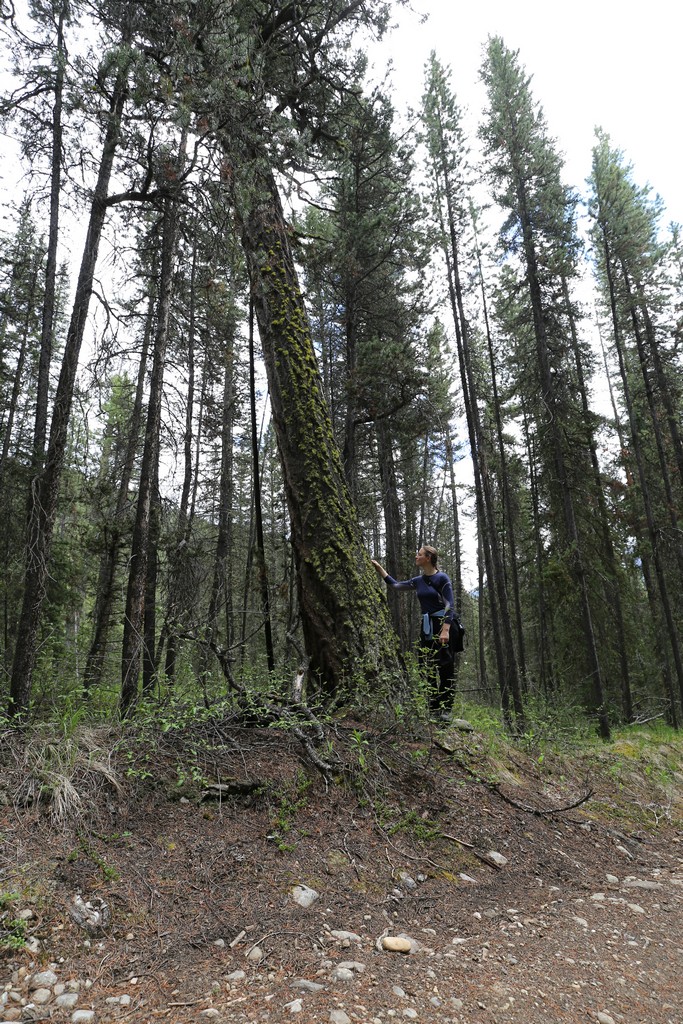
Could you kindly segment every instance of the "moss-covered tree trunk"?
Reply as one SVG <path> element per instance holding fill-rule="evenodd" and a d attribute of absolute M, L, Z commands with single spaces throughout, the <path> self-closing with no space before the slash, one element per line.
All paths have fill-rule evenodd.
<path fill-rule="evenodd" d="M 386 602 L 376 582 L 344 477 L 340 453 L 333 437 L 332 427 L 311 339 L 310 329 L 292 256 L 287 229 L 275 180 L 270 172 L 252 164 L 248 197 L 237 198 L 237 212 L 266 368 L 274 423 L 282 467 L 297 569 L 299 602 L 306 650 L 311 659 L 311 671 L 318 676 L 323 690 L 330 695 L 385 675 L 390 683 L 398 684 L 400 670 L 395 633 L 390 625 Z"/>

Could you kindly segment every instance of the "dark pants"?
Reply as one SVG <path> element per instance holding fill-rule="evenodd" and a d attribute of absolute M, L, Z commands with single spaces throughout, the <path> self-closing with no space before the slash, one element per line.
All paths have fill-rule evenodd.
<path fill-rule="evenodd" d="M 438 638 L 441 627 L 441 621 L 436 617 L 433 621 L 433 634 L 428 638 L 422 630 L 418 650 L 419 662 L 429 681 L 429 709 L 436 712 L 451 712 L 455 693 L 455 659 L 457 655 L 455 648 L 457 641 L 457 630 L 451 626 L 449 644 L 442 644 Z"/>

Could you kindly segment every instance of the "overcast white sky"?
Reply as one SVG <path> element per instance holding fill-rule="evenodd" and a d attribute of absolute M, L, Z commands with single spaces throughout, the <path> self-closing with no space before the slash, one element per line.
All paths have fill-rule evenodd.
<path fill-rule="evenodd" d="M 423 87 L 423 67 L 432 48 L 443 64 L 451 65 L 457 99 L 479 120 L 486 99 L 477 77 L 488 35 L 501 35 L 509 48 L 519 49 L 521 61 L 532 78 L 533 96 L 542 103 L 549 127 L 566 157 L 566 181 L 583 190 L 590 168 L 594 126 L 601 126 L 634 165 L 635 179 L 640 185 L 648 182 L 667 204 L 667 220 L 683 221 L 682 146 L 681 133 L 683 6 L 675 0 L 653 0 L 637 5 L 626 0 L 575 0 L 570 5 L 544 0 L 412 0 L 415 12 L 430 14 L 427 22 L 420 26 L 418 16 L 399 11 L 400 24 L 381 51 L 391 54 L 396 70 L 393 77 L 397 107 L 418 105 Z"/>

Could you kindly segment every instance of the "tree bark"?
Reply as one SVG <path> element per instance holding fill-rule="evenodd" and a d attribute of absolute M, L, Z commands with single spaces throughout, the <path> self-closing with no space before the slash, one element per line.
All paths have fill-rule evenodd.
<path fill-rule="evenodd" d="M 401 677 L 394 634 L 389 625 L 385 603 L 378 588 L 347 488 L 323 393 L 306 314 L 290 248 L 288 233 L 274 177 L 255 159 L 241 169 L 252 177 L 249 198 L 240 192 L 237 209 L 268 380 L 274 425 L 280 454 L 298 573 L 298 594 L 304 638 L 313 677 L 318 677 L 323 690 L 330 695 L 351 689 L 359 680 L 375 679 L 387 672 L 394 682 Z"/>

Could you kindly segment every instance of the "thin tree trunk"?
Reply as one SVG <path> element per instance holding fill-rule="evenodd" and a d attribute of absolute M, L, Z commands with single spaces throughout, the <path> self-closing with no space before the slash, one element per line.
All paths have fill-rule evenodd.
<path fill-rule="evenodd" d="M 83 685 L 86 692 L 100 683 L 102 674 L 114 595 L 114 582 L 123 529 L 123 523 L 128 511 L 129 501 L 129 488 L 139 444 L 139 437 L 142 420 L 143 404 L 148 355 L 152 334 L 154 311 L 154 296 L 150 295 L 148 304 L 134 400 L 130 418 L 130 424 L 125 457 L 122 469 L 113 521 L 105 536 L 105 547 L 101 557 L 96 600 L 93 615 L 93 633 L 83 677 Z"/>
<path fill-rule="evenodd" d="M 616 640 L 620 665 L 620 689 L 622 697 L 622 708 L 625 720 L 630 723 L 633 719 L 633 708 L 627 646 L 620 586 L 618 567 L 610 529 L 607 505 L 604 494 L 595 438 L 593 431 L 589 429 L 587 439 L 593 475 L 595 496 L 598 503 L 599 523 L 609 576 L 604 582 L 606 605 L 613 608 L 617 635 Z M 580 348 L 566 278 L 562 276 L 563 295 L 569 321 L 572 346 L 576 368 L 584 422 L 588 424 L 591 418 Z"/>
<path fill-rule="evenodd" d="M 389 574 L 399 579 L 403 576 L 402 567 L 401 514 L 392 443 L 389 426 L 386 417 L 375 420 L 375 431 L 377 439 L 377 453 L 381 491 L 381 501 L 384 512 L 386 563 Z M 387 593 L 387 600 L 393 625 L 401 640 L 403 650 L 407 649 L 410 642 L 406 626 L 406 602 L 402 600 L 402 595 L 390 588 Z"/>
<path fill-rule="evenodd" d="M 523 236 L 523 247 L 527 276 L 543 401 L 548 409 L 555 471 L 562 499 L 562 507 L 574 578 L 578 587 L 584 638 L 591 684 L 593 709 L 598 721 L 599 734 L 606 740 L 611 735 L 600 664 L 593 625 L 588 585 L 572 495 L 568 479 L 554 387 L 549 359 L 548 341 L 543 311 L 543 304 L 532 224 L 527 205 L 527 195 L 524 180 L 518 179 L 515 183 L 517 194 L 518 214 Z"/>
<path fill-rule="evenodd" d="M 62 114 L 65 65 L 64 24 L 69 5 L 63 1 L 59 11 L 55 52 L 56 68 L 52 117 L 52 144 L 49 223 L 39 362 L 37 384 L 33 455 L 33 472 L 39 472 L 43 461 L 47 432 L 48 410 L 49 375 L 52 352 L 54 327 L 61 178 L 62 146 Z"/>
<path fill-rule="evenodd" d="M 643 505 L 662 609 L 666 623 L 669 640 L 674 660 L 680 698 L 683 706 L 683 662 L 663 565 L 659 548 L 656 523 L 654 518 L 635 414 L 631 399 L 630 386 L 627 373 L 617 307 L 616 294 L 612 270 L 611 255 L 605 225 L 601 224 L 603 239 L 604 257 L 612 317 L 614 340 L 619 362 L 622 384 L 629 422 L 632 446 L 635 457 Z"/>
<path fill-rule="evenodd" d="M 257 431 L 254 341 L 254 311 L 253 300 L 250 300 L 249 317 L 249 355 L 251 434 L 254 499 L 256 555 L 261 596 L 261 605 L 264 622 L 264 633 L 268 670 L 272 674 L 275 669 L 275 661 L 272 637 L 269 591 L 265 559 L 264 537 L 262 515 L 262 500 L 259 457 L 259 441 Z"/>
<path fill-rule="evenodd" d="M 162 225 L 162 251 L 159 288 L 159 298 L 144 446 L 141 466 L 135 524 L 133 532 L 123 634 L 120 708 L 123 715 L 129 714 L 137 701 L 140 665 L 143 641 L 143 621 L 150 534 L 150 518 L 154 481 L 158 462 L 163 384 L 176 247 L 178 202 L 176 196 L 167 196 L 164 201 Z"/>
<path fill-rule="evenodd" d="M 61 477 L 66 453 L 70 415 L 79 357 L 88 311 L 99 246 L 107 208 L 107 197 L 115 153 L 119 142 L 121 118 L 127 92 L 125 71 L 117 76 L 111 101 L 97 181 L 91 205 L 86 239 L 77 283 L 73 309 L 65 344 L 61 371 L 56 393 L 47 453 L 42 474 L 32 482 L 28 530 L 27 561 L 23 600 L 10 687 L 10 714 L 23 716 L 28 709 L 35 663 L 42 609 L 47 587 L 52 539 Z"/>
<path fill-rule="evenodd" d="M 459 268 L 458 245 L 455 214 L 452 206 L 451 189 L 447 168 L 444 160 L 442 168 L 448 223 L 444 225 L 441 210 L 441 196 L 437 196 L 448 278 L 450 302 L 452 309 L 474 470 L 477 495 L 481 503 L 482 522 L 486 523 L 486 537 L 484 550 L 490 594 L 490 609 L 503 711 L 510 727 L 510 700 L 513 708 L 517 727 L 523 729 L 524 713 L 520 682 L 513 640 L 500 546 L 495 519 L 494 503 L 486 448 L 480 416 L 471 357 L 468 322 L 465 314 Z"/>
<path fill-rule="evenodd" d="M 524 628 L 519 581 L 517 551 L 515 519 L 513 515 L 507 456 L 504 442 L 502 418 L 498 390 L 496 365 L 492 334 L 490 325 L 480 249 L 476 232 L 476 220 L 473 214 L 472 219 L 475 235 L 475 247 L 487 342 L 493 397 L 493 407 L 500 464 L 501 487 L 507 527 L 506 531 L 510 553 L 509 563 L 515 612 L 517 647 L 517 655 L 522 683 L 526 687 L 527 672 Z"/>

